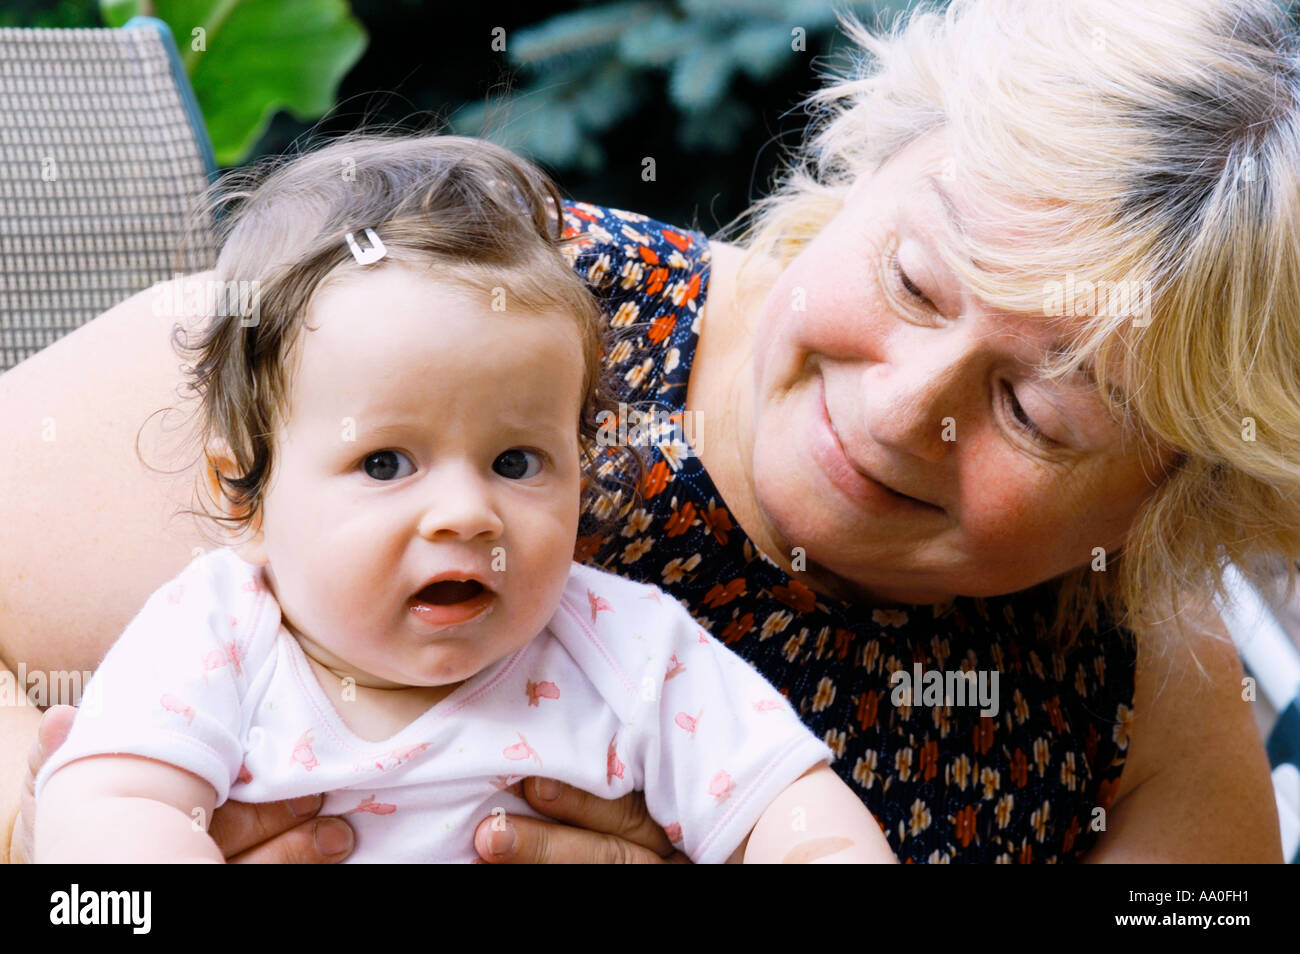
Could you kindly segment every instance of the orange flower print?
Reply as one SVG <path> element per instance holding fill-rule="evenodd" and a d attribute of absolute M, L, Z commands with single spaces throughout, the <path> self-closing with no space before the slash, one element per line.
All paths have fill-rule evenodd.
<path fill-rule="evenodd" d="M 674 293 L 674 303 L 680 307 L 684 305 L 688 306 L 695 301 L 698 296 L 701 285 L 701 276 L 699 272 L 695 272 L 691 277 L 688 283 L 680 292 L 680 298 Z"/>
<path fill-rule="evenodd" d="M 837 628 L 835 632 L 834 645 L 835 653 L 837 659 L 842 660 L 847 657 L 854 635 L 851 631 L 841 628 Z"/>
<path fill-rule="evenodd" d="M 1017 862 L 1024 865 L 1031 864 L 1033 859 L 1033 849 L 1028 839 L 1025 839 L 1017 856 Z"/>
<path fill-rule="evenodd" d="M 1029 718 L 1029 706 L 1027 700 L 1019 688 L 1014 691 L 1013 700 L 1013 711 L 1015 719 L 1017 725 L 1023 724 Z"/>
<path fill-rule="evenodd" d="M 837 759 L 843 757 L 847 739 L 846 733 L 835 729 L 831 729 L 826 732 L 823 740 L 832 751 Z"/>
<path fill-rule="evenodd" d="M 815 712 L 820 712 L 824 710 L 833 702 L 836 695 L 836 687 L 829 677 L 822 677 L 817 686 L 811 709 Z"/>
<path fill-rule="evenodd" d="M 808 634 L 807 628 L 801 628 L 799 632 L 788 639 L 782 649 L 782 654 L 787 662 L 794 663 L 802 648 Z"/>
<path fill-rule="evenodd" d="M 942 669 L 946 659 L 950 653 L 950 645 L 949 640 L 943 639 L 936 635 L 931 638 L 931 652 L 934 658 L 936 668 Z"/>
<path fill-rule="evenodd" d="M 1098 655 L 1093 659 L 1093 668 L 1098 683 L 1101 687 L 1105 685 L 1105 660 L 1104 656 Z"/>
<path fill-rule="evenodd" d="M 983 799 L 987 800 L 991 800 L 995 795 L 1000 786 L 1000 772 L 986 767 L 980 771 L 980 783 L 983 787 Z"/>
<path fill-rule="evenodd" d="M 1050 803 L 1045 800 L 1039 809 L 1035 810 L 1031 815 L 1031 825 L 1034 830 L 1036 840 L 1041 843 L 1045 840 L 1047 833 L 1050 814 Z"/>
<path fill-rule="evenodd" d="M 680 251 L 685 252 L 692 244 L 692 239 L 688 236 L 679 234 L 668 229 L 660 229 L 661 234 L 666 240 Z"/>
<path fill-rule="evenodd" d="M 912 773 L 911 769 L 913 756 L 913 750 L 909 747 L 904 747 L 897 752 L 895 756 L 895 773 L 899 781 L 906 782 L 910 780 Z"/>
<path fill-rule="evenodd" d="M 858 697 L 855 718 L 864 733 L 876 724 L 880 694 L 878 690 L 869 690 Z"/>
<path fill-rule="evenodd" d="M 876 663 L 879 661 L 881 654 L 879 641 L 874 639 L 869 641 L 863 646 L 861 662 L 862 667 L 869 672 L 876 672 Z"/>
<path fill-rule="evenodd" d="M 830 627 L 822 627 L 818 632 L 815 643 L 814 654 L 814 659 L 821 659 L 825 653 L 830 633 Z"/>
<path fill-rule="evenodd" d="M 960 808 L 952 820 L 954 825 L 956 838 L 963 848 L 967 848 L 976 837 L 976 823 L 977 807 L 970 805 Z"/>
<path fill-rule="evenodd" d="M 1090 765 L 1096 763 L 1098 744 L 1099 746 L 1100 737 L 1096 730 L 1095 726 L 1089 723 L 1087 734 L 1085 738 L 1084 749 L 1085 758 Z"/>
<path fill-rule="evenodd" d="M 1079 822 L 1077 817 L 1072 817 L 1069 825 L 1064 835 L 1062 843 L 1062 850 L 1067 853 L 1071 852 L 1073 848 L 1075 840 L 1081 832 Z"/>
<path fill-rule="evenodd" d="M 624 375 L 624 379 L 631 389 L 636 389 L 641 385 L 646 375 L 650 372 L 653 367 L 653 360 L 650 358 L 646 358 L 639 364 L 631 369 Z"/>
<path fill-rule="evenodd" d="M 928 806 L 919 799 L 915 799 L 911 807 L 910 834 L 914 836 L 929 828 L 932 818 Z"/>
<path fill-rule="evenodd" d="M 985 755 L 992 747 L 995 731 L 995 720 L 990 717 L 982 716 L 973 731 L 975 752 L 979 755 Z"/>
<path fill-rule="evenodd" d="M 1033 757 L 1036 769 L 1039 775 L 1043 776 L 1050 759 L 1050 749 L 1045 737 L 1040 737 L 1035 740 L 1033 747 Z"/>
<path fill-rule="evenodd" d="M 809 613 L 814 611 L 816 606 L 816 597 L 814 591 L 802 583 L 796 580 L 791 580 L 788 586 L 782 585 L 774 586 L 771 591 L 775 598 L 799 613 Z"/>
<path fill-rule="evenodd" d="M 853 780 L 864 788 L 871 789 L 878 777 L 875 771 L 878 757 L 876 750 L 867 750 L 856 760 L 852 774 Z"/>
<path fill-rule="evenodd" d="M 1133 714 L 1133 710 L 1128 706 L 1121 703 L 1117 710 L 1117 721 L 1113 728 L 1112 739 L 1121 750 L 1128 750 Z"/>
<path fill-rule="evenodd" d="M 754 615 L 749 613 L 731 622 L 722 630 L 721 641 L 726 645 L 731 645 L 743 638 L 753 629 Z"/>
<path fill-rule="evenodd" d="M 664 288 L 667 282 L 669 275 L 669 269 L 662 267 L 656 267 L 651 269 L 650 274 L 645 289 L 645 294 L 650 295 L 654 295 L 660 293 Z"/>
<path fill-rule="evenodd" d="M 1069 730 L 1061 711 L 1061 704 L 1058 696 L 1054 696 L 1044 702 L 1043 707 L 1047 714 L 1052 728 L 1059 734 L 1064 734 Z"/>
<path fill-rule="evenodd" d="M 679 536 L 688 531 L 695 523 L 697 512 L 694 504 L 688 501 L 678 509 L 674 509 L 664 526 L 665 533 L 668 538 Z"/>
<path fill-rule="evenodd" d="M 950 717 L 951 707 L 947 706 L 930 707 L 931 718 L 934 725 L 939 732 L 941 738 L 947 738 L 950 732 L 951 717 Z"/>
<path fill-rule="evenodd" d="M 652 542 L 650 538 L 646 537 L 628 544 L 624 549 L 622 560 L 623 563 L 628 564 L 634 563 L 652 548 Z"/>
<path fill-rule="evenodd" d="M 587 283 L 595 288 L 601 286 L 609 272 L 611 264 L 609 253 L 601 253 L 591 264 L 587 270 L 586 279 Z"/>
<path fill-rule="evenodd" d="M 963 753 L 958 758 L 953 761 L 951 768 L 952 774 L 957 785 L 963 792 L 967 788 L 967 784 L 971 781 L 972 769 L 971 763 L 969 757 Z"/>
<path fill-rule="evenodd" d="M 762 626 L 759 638 L 760 643 L 774 635 L 784 631 L 793 619 L 793 615 L 785 610 L 769 614 Z"/>
<path fill-rule="evenodd" d="M 671 313 L 655 318 L 647 332 L 648 339 L 655 345 L 659 345 L 672 333 L 676 323 L 676 316 Z"/>
<path fill-rule="evenodd" d="M 584 563 L 591 559 L 600 547 L 604 539 L 601 535 L 597 534 L 578 536 L 574 552 L 574 560 L 580 563 Z"/>
<path fill-rule="evenodd" d="M 652 522 L 652 515 L 643 508 L 637 508 L 626 518 L 625 527 L 621 532 L 622 536 L 632 537 L 639 533 L 644 533 L 650 526 Z"/>
<path fill-rule="evenodd" d="M 617 343 L 609 354 L 608 359 L 609 363 L 615 367 L 619 366 L 625 363 L 632 353 L 632 343 L 625 339 Z"/>
<path fill-rule="evenodd" d="M 1009 793 L 1000 798 L 995 807 L 995 821 L 1000 829 L 1005 829 L 1010 822 L 1014 806 L 1014 796 Z"/>
<path fill-rule="evenodd" d="M 614 328 L 625 328 L 636 322 L 640 315 L 640 307 L 634 302 L 628 301 L 621 305 L 610 320 L 610 325 Z M 628 346 L 626 350 L 630 355 L 631 347 L 631 342 L 625 340 L 619 343 L 621 347 L 624 343 Z M 622 360 L 615 363 L 622 363 Z"/>
<path fill-rule="evenodd" d="M 1010 773 L 1013 784 L 1018 788 L 1023 788 L 1027 784 L 1028 762 L 1026 755 L 1023 750 L 1017 747 L 1012 754 Z"/>
<path fill-rule="evenodd" d="M 938 745 L 936 740 L 928 740 L 920 747 L 919 770 L 921 779 L 928 782 L 936 777 L 938 772 Z"/>
<path fill-rule="evenodd" d="M 1075 791 L 1077 787 L 1077 778 L 1075 772 L 1075 752 L 1067 752 L 1061 766 L 1061 771 L 1060 776 L 1062 784 L 1070 791 Z"/>
<path fill-rule="evenodd" d="M 716 584 L 709 589 L 705 595 L 703 602 L 706 607 L 716 608 L 726 604 L 745 594 L 746 590 L 746 582 L 744 577 L 736 577 L 724 584 Z"/>
<path fill-rule="evenodd" d="M 684 560 L 680 558 L 674 558 L 665 565 L 661 573 L 663 581 L 667 584 L 673 584 L 682 580 L 685 575 L 692 572 L 701 561 L 701 555 L 697 553 Z"/>
<path fill-rule="evenodd" d="M 706 511 L 700 514 L 706 528 L 714 537 L 719 544 L 725 546 L 728 541 L 729 533 L 734 527 L 730 514 L 724 506 L 719 506 L 715 501 L 711 500 Z"/>
<path fill-rule="evenodd" d="M 873 621 L 882 626 L 890 626 L 896 628 L 905 625 L 908 621 L 908 615 L 906 611 L 894 609 L 873 609 L 872 616 Z"/>
<path fill-rule="evenodd" d="M 641 488 L 643 494 L 646 499 L 652 498 L 663 491 L 668 481 L 669 469 L 666 463 L 661 460 L 657 462 L 643 478 Z"/>
<path fill-rule="evenodd" d="M 638 247 L 638 253 L 642 261 L 650 265 L 659 265 L 659 258 L 657 254 L 654 250 L 644 246 Z"/>
<path fill-rule="evenodd" d="M 1081 698 L 1085 698 L 1089 695 L 1087 686 L 1085 669 L 1081 663 L 1076 669 L 1075 680 L 1075 691 Z"/>

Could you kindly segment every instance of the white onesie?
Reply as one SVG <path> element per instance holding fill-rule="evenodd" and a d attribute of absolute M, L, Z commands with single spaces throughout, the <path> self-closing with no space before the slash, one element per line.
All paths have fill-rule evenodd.
<path fill-rule="evenodd" d="M 34 783 L 38 799 L 51 772 L 75 759 L 109 752 L 150 757 L 187 770 L 213 785 L 219 806 L 228 799 L 261 802 L 326 792 L 322 815 L 345 815 L 357 835 L 348 863 L 469 862 L 478 858 L 471 842 L 476 825 L 496 811 L 542 817 L 505 787 L 528 775 L 552 777 L 607 799 L 642 789 L 651 815 L 681 850 L 697 863 L 722 863 L 733 853 L 774 798 L 808 769 L 834 756 L 803 724 L 788 703 L 755 669 L 701 629 L 677 600 L 656 588 L 574 562 L 558 609 L 540 634 L 519 650 L 480 672 L 387 741 L 364 742 L 344 725 L 319 683 L 298 643 L 285 627 L 260 567 L 248 564 L 227 548 L 203 554 L 150 598 L 106 656 L 91 683 L 67 741 L 49 758 Z"/>

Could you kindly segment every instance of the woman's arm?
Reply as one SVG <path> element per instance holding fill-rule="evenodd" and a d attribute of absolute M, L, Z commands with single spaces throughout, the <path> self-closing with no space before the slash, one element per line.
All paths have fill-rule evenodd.
<path fill-rule="evenodd" d="M 180 450 L 180 414 L 158 415 L 141 436 L 140 451 L 155 468 L 181 471 L 173 477 L 149 471 L 136 456 L 136 435 L 151 413 L 162 407 L 192 408 L 182 400 L 181 362 L 169 343 L 176 315 L 156 312 L 162 285 L 140 292 L 0 376 L 0 530 L 0 660 L 28 671 L 92 671 L 153 590 L 187 566 L 195 547 L 210 547 L 191 518 L 171 516 L 179 508 L 189 506 L 193 474 Z M 282 802 L 248 807 L 229 802 L 218 811 L 211 831 L 228 854 L 251 860 L 338 861 L 351 845 L 322 856 L 323 834 L 349 835 L 345 821 L 324 819 L 304 823 L 320 806 L 295 819 Z M 38 711 L 29 707 L 0 707 L 0 831 L 7 835 L 19 808 L 28 757 L 35 740 Z M 30 838 L 31 817 L 24 817 L 11 840 L 16 846 Z M 0 842 L 0 854 L 7 854 L 11 839 Z M 205 281 L 211 272 L 189 277 Z"/>
<path fill-rule="evenodd" d="M 52 774 L 45 783 L 38 801 L 38 822 L 35 835 L 36 863 L 224 863 L 224 855 L 206 831 L 216 802 L 216 792 L 209 783 L 191 773 L 159 761 L 132 756 L 98 756 L 75 760 Z"/>
<path fill-rule="evenodd" d="M 1162 630 L 1139 653 L 1129 750 L 1118 799 L 1107 814 L 1105 831 L 1085 862 L 1202 863 L 1253 862 L 1281 863 L 1282 859 L 1279 825 L 1267 759 L 1251 706 L 1243 697 L 1243 673 L 1237 651 L 1216 613 L 1195 627 L 1202 632 L 1184 645 L 1170 627 Z M 1192 658 L 1193 650 L 1207 671 L 1203 677 Z"/>

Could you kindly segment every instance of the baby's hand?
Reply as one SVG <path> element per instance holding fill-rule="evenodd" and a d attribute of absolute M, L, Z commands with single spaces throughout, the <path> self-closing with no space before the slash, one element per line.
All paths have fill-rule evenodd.
<path fill-rule="evenodd" d="M 353 833 L 345 821 L 336 817 L 314 818 L 324 802 L 322 796 L 316 795 L 291 801 L 251 804 L 228 801 L 214 811 L 208 834 L 214 839 L 229 863 L 287 863 L 318 864 L 339 862 L 352 851 Z M 33 856 L 35 812 L 34 779 L 49 755 L 65 741 L 76 713 L 72 706 L 55 706 L 46 711 L 39 726 L 37 740 L 30 749 L 19 818 L 11 840 L 10 858 L 12 863 L 29 863 Z"/>

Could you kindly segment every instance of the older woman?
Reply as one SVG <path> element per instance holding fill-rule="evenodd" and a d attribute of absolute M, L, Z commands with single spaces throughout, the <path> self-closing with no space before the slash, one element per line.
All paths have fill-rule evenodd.
<path fill-rule="evenodd" d="M 617 343 L 605 355 L 628 400 L 663 404 L 686 437 L 656 439 L 639 493 L 625 495 L 622 534 L 580 538 L 579 558 L 664 587 L 783 691 L 839 755 L 835 767 L 874 812 L 899 857 L 913 861 L 1279 860 L 1278 827 L 1263 753 L 1234 652 L 1209 604 L 1227 557 L 1263 586 L 1293 571 L 1300 544 L 1300 393 L 1300 57 L 1270 0 L 1154 0 L 1144 3 L 955 0 L 945 14 L 916 13 L 886 38 L 847 24 L 871 60 L 813 97 L 821 113 L 800 160 L 752 216 L 739 248 L 636 215 L 574 203 L 564 209 L 578 267 L 603 299 Z M 91 668 L 147 595 L 188 560 L 198 532 L 167 517 L 188 501 L 186 480 L 158 480 L 137 463 L 132 438 L 151 410 L 174 403 L 179 374 L 160 318 L 143 292 L 0 379 L 7 569 L 0 578 L 0 656 L 29 670 Z M 670 842 L 634 797 L 617 803 L 530 780 L 528 800 L 559 823 L 514 817 L 504 832 L 481 825 L 476 846 L 487 861 L 674 859 Z M 213 828 L 231 858 L 334 860 L 347 851 L 343 821 L 295 818 L 284 806 L 227 806 Z M 3 711 L 11 818 L 36 714 L 21 708 Z M 963 701 L 928 690 L 964 670 L 989 692 Z M 47 717 L 43 748 L 56 744 L 66 720 Z M 15 855 L 23 855 L 29 818 L 15 829 Z M 57 441 L 38 438 L 45 420 L 57 421 Z"/>

